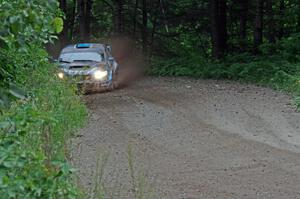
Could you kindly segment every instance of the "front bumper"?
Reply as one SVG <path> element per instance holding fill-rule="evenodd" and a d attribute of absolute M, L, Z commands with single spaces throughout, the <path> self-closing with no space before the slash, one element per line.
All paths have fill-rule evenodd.
<path fill-rule="evenodd" d="M 75 75 L 64 72 L 63 74 L 63 78 L 59 77 L 62 79 L 65 79 L 70 80 L 77 84 L 81 87 L 89 88 L 90 87 L 96 88 L 105 87 L 109 87 L 112 83 L 113 79 L 112 78 L 112 72 L 108 72 L 106 76 L 102 79 L 95 79 L 95 78 L 92 74 L 86 75 L 81 75 L 77 74 Z"/>
<path fill-rule="evenodd" d="M 75 82 L 79 85 L 88 86 L 104 87 L 108 87 L 111 83 L 111 81 L 107 80 L 102 81 L 100 80 L 96 81 L 98 80 L 87 80 L 83 81 L 79 81 Z"/>

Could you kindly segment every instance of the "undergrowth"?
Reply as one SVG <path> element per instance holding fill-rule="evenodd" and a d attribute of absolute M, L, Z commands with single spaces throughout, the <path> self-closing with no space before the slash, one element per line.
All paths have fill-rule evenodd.
<path fill-rule="evenodd" d="M 73 132 L 84 124 L 86 113 L 86 108 L 80 101 L 79 97 L 75 95 L 75 90 L 66 82 L 61 81 L 55 76 L 56 66 L 49 64 L 46 52 L 38 47 L 33 47 L 27 52 L 22 52 L 9 50 L 1 54 L 5 59 L 1 63 L 5 61 L 7 66 L 18 68 L 14 75 L 17 86 L 23 89 L 26 94 L 25 98 L 14 100 L 9 108 L 2 109 L 0 115 L 0 193 L 1 199 L 9 199 L 20 198 L 24 199 L 47 198 L 59 199 L 64 198 L 76 198 L 78 194 L 78 189 L 74 183 L 72 176 L 73 169 L 67 163 L 66 157 L 68 156 L 66 142 Z"/>

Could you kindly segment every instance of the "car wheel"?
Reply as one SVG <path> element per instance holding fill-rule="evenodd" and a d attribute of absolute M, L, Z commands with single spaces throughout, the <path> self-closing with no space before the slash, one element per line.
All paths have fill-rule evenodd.
<path fill-rule="evenodd" d="M 112 80 L 108 86 L 107 90 L 110 91 L 111 91 L 118 88 L 119 86 L 118 72 L 116 70 L 115 73 L 114 72 Z"/>
<path fill-rule="evenodd" d="M 112 83 L 111 81 L 107 87 L 107 90 L 110 91 L 114 90 L 115 87 L 114 86 L 113 80 Z"/>

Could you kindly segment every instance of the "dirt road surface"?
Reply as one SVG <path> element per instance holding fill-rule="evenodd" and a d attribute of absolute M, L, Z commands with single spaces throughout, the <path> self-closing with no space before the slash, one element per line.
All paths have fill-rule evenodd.
<path fill-rule="evenodd" d="M 85 97 L 90 111 L 90 118 L 88 126 L 81 131 L 77 138 L 73 140 L 72 149 L 73 164 L 78 170 L 78 176 L 83 187 L 88 188 L 94 187 L 96 172 L 100 162 L 106 163 L 103 176 L 106 191 L 111 198 L 134 198 L 133 183 L 139 184 L 131 180 L 128 162 L 128 145 L 134 152 L 134 171 L 136 176 L 144 176 L 154 194 L 154 198 L 177 199 L 209 199 L 213 198 L 226 199 L 300 199 L 300 115 L 292 104 L 292 100 L 288 95 L 266 88 L 226 81 L 198 80 L 183 78 L 154 78 L 148 77 L 126 88 L 107 93 L 89 95 Z M 108 154 L 108 161 L 96 161 L 104 154 Z M 147 188 L 144 192 L 148 194 Z"/>

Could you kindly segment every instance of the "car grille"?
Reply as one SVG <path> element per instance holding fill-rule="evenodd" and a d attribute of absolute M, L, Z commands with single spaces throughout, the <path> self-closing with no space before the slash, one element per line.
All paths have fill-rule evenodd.
<path fill-rule="evenodd" d="M 69 70 L 70 69 L 86 69 L 84 70 L 90 69 L 90 66 L 70 66 Z"/>

